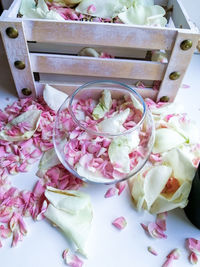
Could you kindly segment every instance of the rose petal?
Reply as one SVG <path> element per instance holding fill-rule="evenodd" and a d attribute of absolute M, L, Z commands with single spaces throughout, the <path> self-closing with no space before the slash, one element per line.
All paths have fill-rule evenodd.
<path fill-rule="evenodd" d="M 180 253 L 179 249 L 175 248 L 177 249 L 172 250 L 167 256 L 167 258 L 171 258 L 175 260 L 179 259 L 180 255 Z"/>
<path fill-rule="evenodd" d="M 73 254 L 67 249 L 63 252 L 63 257 L 65 260 L 67 265 L 71 266 L 72 267 L 82 267 L 83 265 L 83 261 L 77 256 Z"/>
<path fill-rule="evenodd" d="M 120 230 L 124 229 L 127 225 L 126 219 L 122 216 L 117 218 L 112 222 L 113 225 Z"/>
<path fill-rule="evenodd" d="M 156 223 L 152 222 L 147 225 L 149 235 L 153 237 L 153 238 L 157 238 L 162 239 L 162 238 L 166 239 L 167 237 L 164 233 L 163 231 Z"/>
<path fill-rule="evenodd" d="M 154 249 L 150 246 L 149 245 L 148 250 L 149 252 L 154 255 L 157 256 L 159 254 L 154 250 L 156 249 Z"/>
<path fill-rule="evenodd" d="M 118 190 L 118 195 L 120 195 L 124 190 L 127 184 L 127 182 L 126 181 L 122 181 L 122 182 L 115 183 L 117 184 L 115 185 Z"/>
<path fill-rule="evenodd" d="M 166 224 L 167 212 L 165 212 L 157 214 L 156 220 L 156 224 L 164 231 L 166 231 Z"/>
<path fill-rule="evenodd" d="M 186 241 L 186 246 L 190 251 L 195 253 L 196 254 L 200 255 L 200 241 L 194 238 L 188 238 Z"/>
<path fill-rule="evenodd" d="M 162 266 L 163 267 L 172 267 L 173 259 L 174 258 L 168 258 Z"/>
<path fill-rule="evenodd" d="M 111 197 L 116 195 L 118 190 L 116 188 L 112 187 L 113 188 L 109 188 L 105 194 L 104 197 L 107 198 Z"/>
<path fill-rule="evenodd" d="M 189 261 L 192 263 L 190 264 L 194 264 L 193 265 L 198 263 L 198 259 L 197 255 L 193 252 L 191 252 L 191 254 L 189 256 Z"/>

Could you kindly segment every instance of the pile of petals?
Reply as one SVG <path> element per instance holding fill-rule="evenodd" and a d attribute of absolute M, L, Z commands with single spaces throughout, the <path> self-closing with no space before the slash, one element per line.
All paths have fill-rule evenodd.
<path fill-rule="evenodd" d="M 84 183 L 72 175 L 63 167 L 57 159 L 55 166 L 49 165 L 45 165 L 46 168 L 44 172 L 40 172 L 40 178 L 34 187 L 33 191 L 21 191 L 12 186 L 12 180 L 10 176 L 22 172 L 27 172 L 32 164 L 40 159 L 41 155 L 52 151 L 53 146 L 52 141 L 53 128 L 55 117 L 55 111 L 48 107 L 42 97 L 35 101 L 30 98 L 25 99 L 21 99 L 6 107 L 4 111 L 0 111 L 0 199 L 0 240 L 12 236 L 12 246 L 16 246 L 17 243 L 23 239 L 27 232 L 27 227 L 24 218 L 30 216 L 35 220 L 42 219 L 47 208 L 47 201 L 46 203 L 44 193 L 47 185 L 53 186 L 60 189 L 78 189 Z M 0 242 L 1 247 L 3 242 Z"/>
<path fill-rule="evenodd" d="M 160 26 L 164 27 L 167 23 L 165 16 L 165 11 L 163 7 L 154 4 L 154 0 L 135 0 L 131 1 L 127 0 L 122 1 L 120 0 L 106 0 L 102 1 L 96 0 L 82 0 L 78 1 L 64 0 L 38 0 L 36 3 L 35 0 L 23 0 L 20 8 L 19 13 L 25 17 L 32 18 L 38 18 L 58 20 L 62 21 L 63 20 L 88 21 L 101 22 L 108 23 L 106 22 L 118 23 L 135 24 L 139 25 Z"/>
<path fill-rule="evenodd" d="M 155 141 L 152 153 L 149 158 L 149 160 L 141 172 L 136 175 L 130 182 L 131 193 L 135 202 L 137 209 L 145 209 L 153 213 L 158 213 L 174 209 L 174 208 L 179 207 L 184 208 L 187 204 L 192 181 L 200 160 L 200 154 L 199 131 L 195 123 L 188 118 L 187 114 L 180 112 L 182 111 L 182 107 L 174 103 L 154 103 L 151 99 L 146 99 L 146 103 L 149 107 L 152 113 L 154 119 L 156 131 L 155 134 Z"/>
<path fill-rule="evenodd" d="M 59 122 L 57 126 L 57 133 L 58 139 L 56 142 L 60 144 L 62 142 L 61 148 L 66 162 L 81 176 L 91 180 L 102 181 L 124 178 L 134 170 L 145 158 L 148 152 L 146 148 L 151 136 L 151 129 L 143 124 L 135 130 L 126 134 L 117 136 L 118 133 L 124 133 L 128 130 L 132 129 L 142 118 L 143 107 L 138 100 L 137 107 L 134 102 L 136 98 L 127 97 L 129 98 L 112 99 L 111 94 L 109 90 L 103 90 L 101 98 L 97 101 L 91 98 L 85 99 L 73 100 L 70 111 L 69 107 L 64 108 L 59 114 Z M 73 118 L 72 111 L 76 119 Z M 109 136 L 110 133 L 113 137 Z"/>

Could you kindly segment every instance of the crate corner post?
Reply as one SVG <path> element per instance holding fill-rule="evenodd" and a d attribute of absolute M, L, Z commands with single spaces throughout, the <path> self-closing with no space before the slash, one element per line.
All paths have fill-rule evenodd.
<path fill-rule="evenodd" d="M 23 27 L 23 21 L 15 19 L 5 20 L 0 20 L 0 30 L 2 39 L 6 53 L 8 61 L 14 81 L 19 98 L 22 98 L 30 96 L 34 98 L 37 96 L 33 73 L 32 74 L 29 52 L 28 47 Z"/>

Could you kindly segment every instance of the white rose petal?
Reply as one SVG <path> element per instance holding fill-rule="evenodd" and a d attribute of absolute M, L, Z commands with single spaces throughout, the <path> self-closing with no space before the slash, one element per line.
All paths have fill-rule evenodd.
<path fill-rule="evenodd" d="M 70 240 L 75 244 L 79 252 L 84 255 L 87 255 L 87 247 L 88 237 L 90 232 L 92 219 L 93 215 L 92 214 L 92 208 L 89 196 L 83 192 L 72 190 L 59 190 L 50 187 L 46 189 L 45 194 L 48 199 L 50 203 L 45 214 L 45 216 L 62 230 L 66 236 Z"/>
<path fill-rule="evenodd" d="M 165 166 L 154 166 L 156 167 L 152 167 L 147 173 L 144 180 L 144 192 L 145 200 L 147 205 L 147 209 L 149 210 L 151 206 L 160 194 L 164 188 L 167 182 L 170 177 L 172 172 L 172 168 Z"/>
<path fill-rule="evenodd" d="M 129 115 L 130 111 L 130 109 L 128 108 L 124 110 L 110 118 L 108 118 L 102 121 L 98 124 L 98 129 L 102 132 L 104 133 L 117 134 L 126 130 L 125 129 L 123 126 L 124 121 L 125 122 Z"/>
<path fill-rule="evenodd" d="M 173 173 L 174 177 L 184 180 L 187 180 L 192 181 L 192 180 L 194 177 L 196 170 L 197 169 L 193 166 L 191 158 L 183 151 L 177 148 L 176 148 L 166 153 L 163 157 L 163 164 L 165 164 L 169 166 L 173 169 Z"/>
<path fill-rule="evenodd" d="M 169 199 L 162 195 L 158 196 L 158 197 L 151 207 L 150 212 L 152 213 L 156 213 L 156 214 L 174 209 L 178 207 L 183 208 L 187 205 L 188 201 L 188 196 L 190 192 L 191 187 L 191 183 L 187 181 L 185 181 L 173 195 L 172 198 Z"/>
<path fill-rule="evenodd" d="M 12 120 L 8 123 L 2 131 L 0 131 L 0 139 L 3 140 L 14 142 L 15 141 L 19 141 L 26 140 L 32 137 L 35 131 L 37 130 L 40 120 L 41 111 L 36 109 L 37 110 L 29 110 L 23 113 Z M 17 135 L 13 136 L 7 134 L 7 130 L 11 130 L 13 126 L 17 126 L 20 123 L 28 123 L 30 129 L 24 132 Z"/>
<path fill-rule="evenodd" d="M 47 84 L 46 84 L 43 92 L 43 96 L 44 100 L 49 107 L 53 110 L 58 111 L 58 110 L 68 96 L 68 95 L 63 92 L 58 90 L 51 86 Z"/>
<path fill-rule="evenodd" d="M 184 138 L 179 134 L 175 131 L 171 129 L 166 128 L 156 129 L 155 141 L 153 149 L 153 153 L 160 153 L 168 151 L 172 149 L 173 148 L 177 147 L 185 142 L 185 138 Z"/>

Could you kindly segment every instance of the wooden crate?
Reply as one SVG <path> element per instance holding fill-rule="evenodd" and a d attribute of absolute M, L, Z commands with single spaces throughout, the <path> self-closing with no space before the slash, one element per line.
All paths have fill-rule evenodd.
<path fill-rule="evenodd" d="M 17 14 L 20 6 L 20 0 L 15 0 L 9 9 L 4 11 L 0 19 L 0 28 L 9 63 L 19 97 L 23 97 L 29 93 L 33 96 L 41 95 L 45 82 L 63 91 L 69 93 L 85 82 L 96 79 L 107 79 L 116 80 L 124 82 L 134 88 L 137 81 L 143 81 L 147 86 L 147 88 L 141 89 L 137 89 L 143 96 L 158 100 L 162 97 L 167 96 L 170 102 L 174 100 L 199 39 L 199 34 L 187 15 L 179 0 L 157 0 L 156 3 L 174 10 L 168 14 L 168 18 L 175 27 L 168 27 L 162 28 L 106 23 L 67 21 L 63 22 L 54 21 L 17 18 Z M 101 58 L 81 57 L 76 54 L 82 47 L 91 47 L 111 53 L 117 57 L 108 59 Z M 145 57 L 147 51 L 152 51 L 155 50 L 165 50 L 168 54 L 168 62 L 164 63 L 154 62 Z M 9 26 L 17 30 L 18 34 L 17 38 L 10 38 L 7 34 Z M 192 47 L 187 50 L 182 50 L 183 42 L 188 40 L 192 43 Z M 152 86 L 153 81 L 161 81 L 161 85 L 159 91 L 153 89 Z M 25 63 L 25 69 L 19 69 L 16 67 L 19 60 Z"/>

